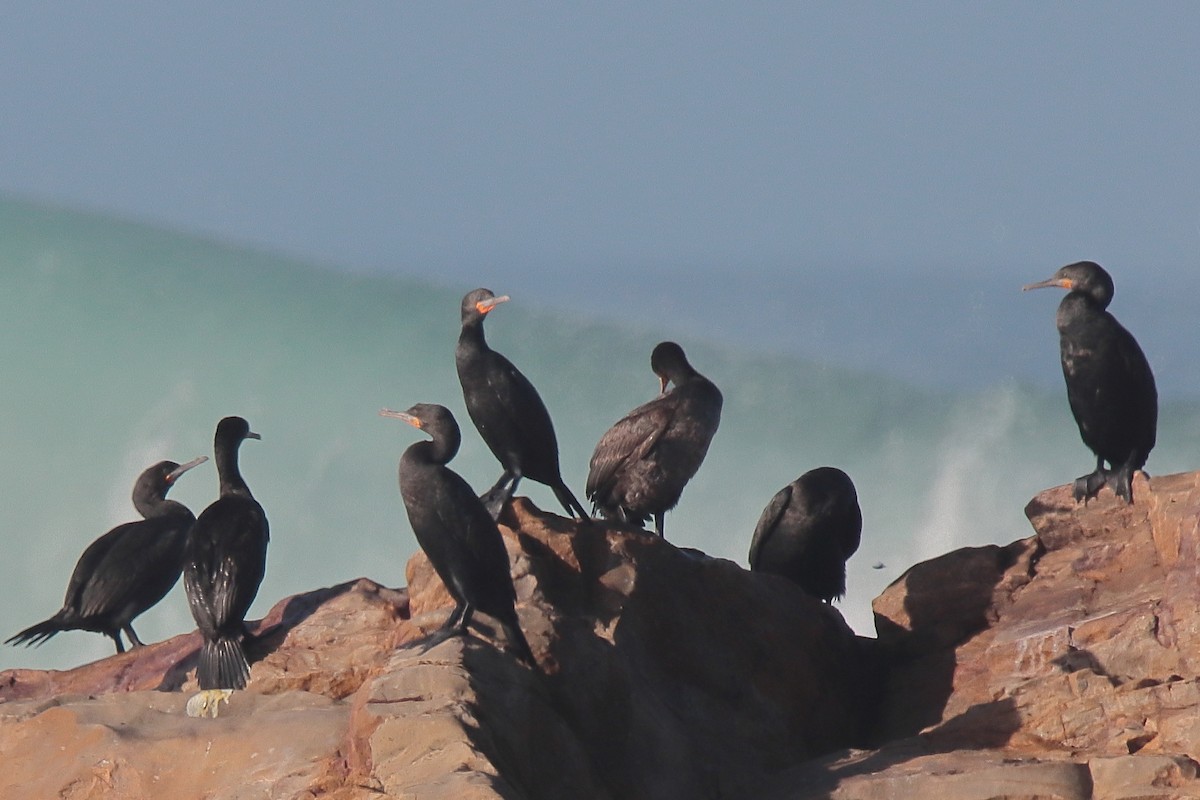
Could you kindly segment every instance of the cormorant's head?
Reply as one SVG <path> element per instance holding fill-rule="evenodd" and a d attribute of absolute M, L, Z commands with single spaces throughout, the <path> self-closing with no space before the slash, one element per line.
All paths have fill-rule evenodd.
<path fill-rule="evenodd" d="M 677 384 L 680 378 L 693 371 L 681 347 L 676 343 L 669 341 L 665 341 L 658 344 L 651 353 L 651 367 L 653 371 L 660 379 L 660 393 L 665 392 L 668 383 L 673 382 Z"/>
<path fill-rule="evenodd" d="M 222 419 L 218 424 L 214 438 L 214 444 L 218 445 L 223 442 L 227 445 L 237 446 L 246 439 L 253 439 L 260 440 L 261 436 L 251 430 L 247 421 L 243 418 L 236 416 L 230 416 Z"/>
<path fill-rule="evenodd" d="M 380 410 L 380 416 L 399 419 L 425 432 L 435 435 L 434 431 L 447 430 L 452 427 L 457 430 L 457 423 L 449 409 L 439 404 L 420 403 L 413 406 L 404 412 L 390 410 L 385 408 Z"/>
<path fill-rule="evenodd" d="M 207 461 L 208 456 L 201 456 L 182 465 L 172 461 L 164 460 L 155 464 L 143 471 L 135 484 L 133 492 L 134 506 L 138 507 L 139 499 L 163 499 L 179 477 L 189 470 Z"/>
<path fill-rule="evenodd" d="M 495 296 L 491 290 L 484 288 L 479 288 L 465 295 L 462 301 L 461 310 L 461 320 L 463 324 L 480 321 L 489 312 L 498 305 L 511 299 L 506 295 L 502 296 Z"/>
<path fill-rule="evenodd" d="M 399 419 L 429 434 L 432 440 L 434 458 L 445 464 L 456 454 L 461 443 L 461 433 L 459 427 L 450 410 L 439 404 L 418 403 L 404 412 L 394 411 L 386 408 L 379 411 L 380 416 Z M 411 447 L 429 447 L 424 443 L 417 443 Z"/>
<path fill-rule="evenodd" d="M 1094 262 L 1088 261 L 1081 261 L 1062 267 L 1049 279 L 1024 286 L 1023 291 L 1040 288 L 1055 287 L 1090 296 L 1101 309 L 1106 308 L 1111 301 L 1114 291 L 1114 285 L 1111 277 L 1104 269 Z"/>

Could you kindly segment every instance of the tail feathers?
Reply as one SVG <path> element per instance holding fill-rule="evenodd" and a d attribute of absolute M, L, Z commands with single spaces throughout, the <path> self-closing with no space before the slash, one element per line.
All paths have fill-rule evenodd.
<path fill-rule="evenodd" d="M 570 490 L 564 483 L 561 482 L 557 485 L 552 487 L 553 491 L 560 503 L 567 512 L 580 521 L 590 521 L 591 517 Z"/>
<path fill-rule="evenodd" d="M 73 627 L 65 621 L 59 613 L 55 616 L 25 629 L 6 640 L 5 644 L 37 646 L 64 630 L 68 630 Z"/>
<path fill-rule="evenodd" d="M 249 679 L 249 667 L 239 638 L 220 638 L 213 640 L 206 640 L 200 651 L 197 676 L 200 690 L 221 689 L 244 689 Z"/>

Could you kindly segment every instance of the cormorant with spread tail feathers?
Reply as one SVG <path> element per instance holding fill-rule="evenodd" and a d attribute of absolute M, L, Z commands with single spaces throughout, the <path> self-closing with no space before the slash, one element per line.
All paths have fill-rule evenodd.
<path fill-rule="evenodd" d="M 853 482 L 844 471 L 831 467 L 820 467 L 807 472 L 778 492 L 766 506 L 756 526 L 749 552 L 749 563 L 753 571 L 780 575 L 796 583 L 809 594 L 827 603 L 845 594 L 846 562 L 859 546 L 862 526 L 862 516 Z"/>
<path fill-rule="evenodd" d="M 1060 337 L 1061 362 L 1070 405 L 1084 442 L 1097 457 L 1096 471 L 1073 482 L 1075 501 L 1093 499 L 1104 485 L 1110 485 L 1118 496 L 1132 503 L 1132 480 L 1134 472 L 1143 467 L 1156 441 L 1157 393 L 1151 367 L 1134 337 L 1106 310 L 1114 295 L 1114 284 L 1108 273 L 1094 262 L 1084 261 L 1062 267 L 1050 279 L 1025 286 L 1024 290 L 1058 286 L 1068 290 L 1057 311 L 1056 322 Z"/>
<path fill-rule="evenodd" d="M 457 370 L 468 413 L 485 442 L 504 468 L 501 478 L 483 497 L 494 519 L 498 518 L 506 502 L 510 499 L 523 476 L 550 487 L 566 512 L 582 520 L 590 518 L 561 477 L 557 439 L 551 418 L 535 387 L 505 356 L 490 348 L 484 337 L 483 318 L 499 304 L 508 301 L 508 296 L 495 296 L 489 289 L 479 288 L 465 295 L 461 305 L 461 331 L 455 353 Z"/>
<path fill-rule="evenodd" d="M 654 517 L 656 531 L 663 536 L 663 515 L 678 503 L 684 487 L 699 469 L 719 424 L 723 398 L 716 386 L 691 366 L 680 346 L 673 342 L 662 342 L 655 347 L 651 356 L 651 368 L 660 379 L 661 394 L 653 400 L 636 408 L 610 428 L 599 440 L 591 460 L 585 492 L 597 511 L 607 518 L 643 525 L 649 516 Z"/>
<path fill-rule="evenodd" d="M 184 570 L 185 587 L 192 614 L 203 637 L 197 673 L 200 690 L 243 690 L 249 678 L 249 668 L 242 642 L 248 635 L 243 621 L 264 576 L 269 533 L 267 517 L 242 477 L 238 462 L 239 447 L 245 439 L 261 439 L 242 417 L 230 416 L 219 421 L 214 438 L 214 450 L 220 485 L 220 496 L 203 511 L 194 524 L 188 538 Z"/>
<path fill-rule="evenodd" d="M 449 409 L 437 404 L 416 404 L 404 413 L 383 409 L 380 415 L 400 419 L 430 435 L 431 440 L 418 442 L 406 448 L 399 465 L 400 490 L 413 531 L 421 547 L 456 603 L 442 631 L 466 634 L 473 614 L 477 609 L 493 617 L 504 630 L 509 643 L 530 667 L 538 665 L 521 629 L 515 607 L 515 595 L 507 553 L 496 523 L 468 483 L 445 465 L 457 454 L 461 439 L 460 429 Z"/>
<path fill-rule="evenodd" d="M 145 519 L 119 525 L 97 539 L 87 547 L 79 559 L 71 576 L 62 608 L 54 616 L 9 638 L 5 643 L 38 645 L 64 630 L 83 630 L 102 633 L 112 638 L 119 654 L 125 650 L 121 637 L 122 630 L 135 648 L 142 645 L 132 626 L 132 620 L 161 600 L 176 583 L 182 570 L 186 536 L 196 517 L 184 504 L 165 498 L 167 493 L 181 475 L 208 459 L 203 456 L 181 465 L 170 461 L 161 461 L 144 470 L 136 481 L 132 494 L 133 506 Z"/>

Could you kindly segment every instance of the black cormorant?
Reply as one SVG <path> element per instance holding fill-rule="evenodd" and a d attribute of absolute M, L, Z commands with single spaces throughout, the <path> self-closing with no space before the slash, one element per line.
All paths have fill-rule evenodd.
<path fill-rule="evenodd" d="M 214 441 L 215 459 L 220 481 L 220 496 L 199 515 L 188 538 L 184 568 L 185 587 L 191 611 L 204 640 L 200 651 L 197 677 L 201 690 L 231 690 L 244 688 L 249 678 L 249 667 L 243 649 L 243 639 L 248 635 L 243 621 L 264 576 L 269 535 L 267 516 L 252 495 L 239 470 L 238 453 L 241 444 L 246 438 L 260 439 L 243 418 L 234 416 L 222 419 L 217 426 Z"/>
<path fill-rule="evenodd" d="M 833 467 L 820 467 L 807 472 L 778 492 L 764 509 L 755 529 L 749 553 L 749 563 L 752 570 L 783 576 L 796 583 L 809 594 L 827 603 L 845 594 L 846 562 L 859 546 L 862 524 L 862 517 L 854 485 L 846 473 Z"/>
<path fill-rule="evenodd" d="M 161 600 L 177 581 L 182 569 L 186 536 L 196 517 L 184 504 L 164 498 L 181 474 L 208 460 L 205 455 L 181 465 L 170 461 L 158 462 L 141 473 L 134 486 L 132 497 L 134 507 L 145 519 L 119 525 L 94 541 L 81 555 L 71 576 L 62 608 L 54 616 L 11 637 L 6 643 L 38 645 L 63 630 L 84 630 L 102 633 L 114 639 L 118 654 L 125 650 L 120 634 L 123 630 L 134 647 L 143 645 L 131 625 L 132 620 Z"/>
<path fill-rule="evenodd" d="M 416 539 L 456 603 L 442 630 L 466 634 L 474 611 L 483 611 L 497 621 L 522 660 L 536 668 L 536 662 L 521 628 L 515 608 L 515 595 L 507 553 L 497 525 L 467 482 L 445 465 L 456 455 L 461 441 L 460 429 L 449 410 L 439 404 L 416 404 L 406 412 L 382 410 L 380 415 L 400 419 L 430 435 L 432 440 L 417 442 L 406 449 L 399 463 L 399 487 Z"/>
<path fill-rule="evenodd" d="M 1115 293 L 1112 279 L 1102 267 L 1086 260 L 1060 268 L 1050 279 L 1025 286 L 1024 290 L 1055 286 L 1069 290 L 1057 310 L 1056 322 L 1060 337 L 1061 362 L 1070 405 L 1084 442 L 1097 456 L 1097 470 L 1074 481 L 1075 501 L 1092 499 L 1106 483 L 1119 496 L 1132 504 L 1132 480 L 1134 472 L 1143 467 L 1156 441 L 1157 391 L 1149 363 L 1133 336 L 1106 310 Z"/>
<path fill-rule="evenodd" d="M 464 296 L 461 306 L 461 331 L 455 353 L 457 370 L 467 411 L 483 439 L 504 468 L 501 478 L 483 497 L 494 519 L 498 518 L 505 504 L 515 491 L 523 476 L 550 487 L 566 512 L 581 520 L 588 519 L 586 511 L 561 478 L 557 439 L 550 416 L 535 387 L 507 358 L 489 347 L 484 336 L 483 323 L 485 315 L 509 297 L 494 295 L 489 289 L 479 288 Z"/>
<path fill-rule="evenodd" d="M 652 515 L 658 535 L 663 536 L 664 513 L 676 505 L 686 484 L 699 469 L 719 424 L 723 398 L 716 386 L 692 367 L 680 346 L 672 342 L 661 342 L 652 352 L 651 367 L 660 380 L 661 395 L 636 408 L 609 429 L 600 440 L 591 459 L 585 494 L 604 517 L 641 525 Z"/>

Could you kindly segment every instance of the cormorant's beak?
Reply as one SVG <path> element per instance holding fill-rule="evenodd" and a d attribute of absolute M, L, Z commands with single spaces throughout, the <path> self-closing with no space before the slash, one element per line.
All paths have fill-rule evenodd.
<path fill-rule="evenodd" d="M 207 461 L 208 457 L 203 455 L 178 466 L 165 477 L 166 483 L 173 483 L 183 474 L 189 470 Z"/>
<path fill-rule="evenodd" d="M 660 386 L 660 395 L 665 394 L 669 380 L 665 377 L 659 376 Z"/>
<path fill-rule="evenodd" d="M 509 301 L 509 296 L 505 295 L 487 299 L 476 303 L 476 308 L 479 313 L 485 315 L 489 312 L 496 306 L 502 303 Z"/>
<path fill-rule="evenodd" d="M 1065 278 L 1051 278 L 1046 280 L 1026 285 L 1022 287 L 1022 291 L 1027 291 L 1040 288 L 1057 287 L 1069 290 L 1073 288 L 1074 284 L 1072 280 Z"/>
<path fill-rule="evenodd" d="M 380 416 L 399 419 L 418 429 L 422 427 L 421 419 L 416 416 L 405 412 L 396 411 L 385 408 L 379 411 Z"/>
<path fill-rule="evenodd" d="M 254 439 L 257 440 L 261 440 L 261 435 L 252 431 L 246 433 L 246 438 Z"/>

